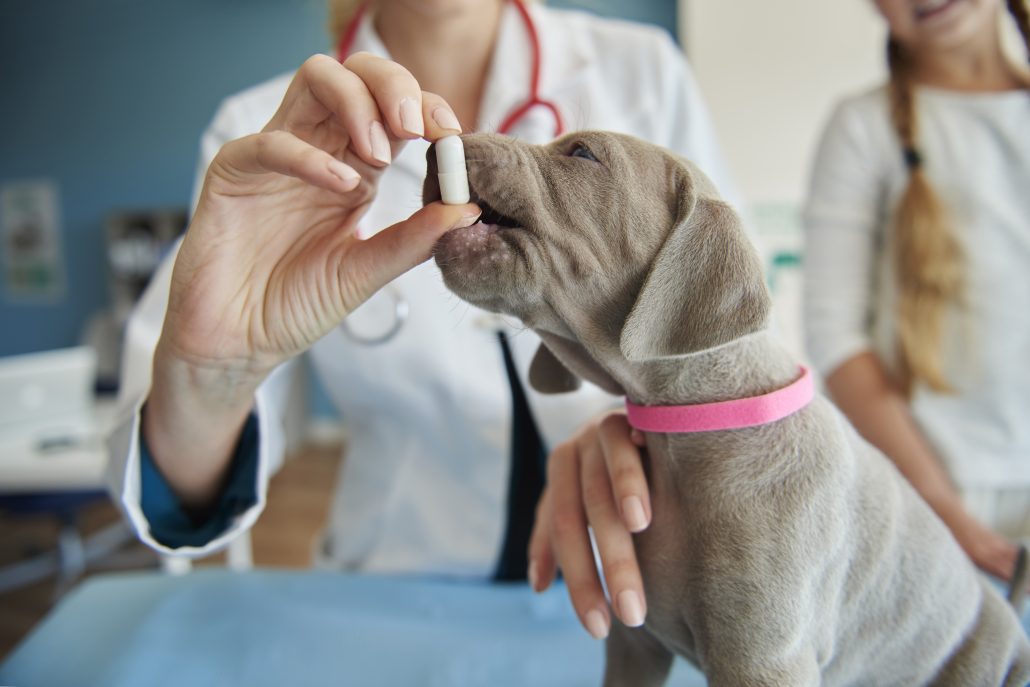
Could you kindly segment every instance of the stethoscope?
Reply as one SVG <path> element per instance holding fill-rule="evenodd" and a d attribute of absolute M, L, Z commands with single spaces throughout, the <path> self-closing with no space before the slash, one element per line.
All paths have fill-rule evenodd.
<path fill-rule="evenodd" d="M 387 343 L 398 334 L 409 315 L 409 305 L 398 288 L 390 283 L 380 291 L 381 297 L 388 298 L 388 304 L 377 298 L 367 302 L 340 324 L 341 332 L 355 343 L 371 346 Z M 530 13 L 522 0 L 510 0 L 515 7 L 525 27 L 531 50 L 532 58 L 528 98 L 509 113 L 497 128 L 497 133 L 507 135 L 533 107 L 543 107 L 551 113 L 555 121 L 554 135 L 557 139 L 565 130 L 562 116 L 556 104 L 539 96 L 539 88 L 541 65 L 541 52 L 538 34 Z M 337 48 L 337 57 L 342 62 L 351 52 L 356 35 L 368 8 L 368 3 L 364 2 L 358 7 L 342 35 Z M 390 325 L 366 332 L 355 332 L 355 320 L 361 318 L 361 313 L 370 314 L 377 308 L 393 311 Z"/>

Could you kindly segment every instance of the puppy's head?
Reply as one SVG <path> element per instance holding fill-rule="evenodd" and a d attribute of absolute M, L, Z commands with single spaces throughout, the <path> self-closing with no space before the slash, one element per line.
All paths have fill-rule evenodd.
<path fill-rule="evenodd" d="M 732 209 L 718 198 L 709 180 L 688 162 L 639 139 L 605 132 L 576 132 L 540 147 L 493 134 L 463 136 L 472 198 L 484 211 L 479 224 L 449 232 L 436 244 L 435 257 L 448 287 L 463 299 L 486 309 L 515 315 L 540 333 L 548 347 L 567 367 L 616 393 L 622 386 L 611 378 L 620 361 L 638 362 L 688 354 L 716 347 L 764 327 L 770 309 L 760 264 Z M 532 380 L 544 392 L 569 389 L 573 378 L 559 379 L 561 366 L 538 355 Z M 440 199 L 434 151 L 431 147 L 423 196 L 426 203 Z"/>

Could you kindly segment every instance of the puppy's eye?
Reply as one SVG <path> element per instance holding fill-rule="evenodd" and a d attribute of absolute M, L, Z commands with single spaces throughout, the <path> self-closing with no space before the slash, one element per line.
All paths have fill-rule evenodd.
<path fill-rule="evenodd" d="M 569 155 L 571 157 L 576 157 L 581 158 L 595 162 L 599 162 L 592 152 L 583 144 L 577 144 L 572 150 Z"/>

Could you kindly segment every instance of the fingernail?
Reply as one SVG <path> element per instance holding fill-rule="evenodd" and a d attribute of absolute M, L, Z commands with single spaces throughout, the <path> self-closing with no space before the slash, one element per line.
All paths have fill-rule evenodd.
<path fill-rule="evenodd" d="M 538 565 L 536 560 L 531 560 L 528 567 L 527 576 L 530 586 L 535 592 L 538 588 L 539 580 L 539 574 Z"/>
<path fill-rule="evenodd" d="M 360 179 L 360 175 L 355 171 L 340 161 L 335 159 L 331 159 L 328 164 L 328 168 L 331 173 L 338 178 L 349 188 L 356 187 Z"/>
<path fill-rule="evenodd" d="M 438 107 L 432 111 L 432 117 L 440 128 L 461 131 L 461 127 L 459 122 L 455 115 L 448 109 L 443 107 Z"/>
<path fill-rule="evenodd" d="M 404 97 L 400 102 L 400 115 L 402 128 L 408 133 L 421 137 L 424 136 L 424 124 L 422 119 L 421 106 L 417 101 L 409 97 Z"/>
<path fill-rule="evenodd" d="M 596 640 L 604 639 L 608 636 L 609 630 L 609 625 L 606 617 L 601 611 L 594 609 L 587 613 L 585 619 L 585 624 L 588 631 Z"/>
<path fill-rule="evenodd" d="M 482 210 L 480 210 L 472 214 L 465 215 L 459 218 L 451 228 L 454 229 L 464 228 L 472 225 L 476 223 L 482 214 Z"/>
<path fill-rule="evenodd" d="M 625 590 L 618 595 L 618 605 L 620 612 L 620 617 L 625 625 L 632 627 L 638 627 L 644 624 L 645 616 L 642 602 L 638 594 L 631 590 Z"/>
<path fill-rule="evenodd" d="M 631 532 L 639 532 L 645 529 L 648 525 L 647 519 L 641 499 L 636 496 L 629 496 L 624 498 L 622 504 L 623 516 L 625 521 Z"/>
<path fill-rule="evenodd" d="M 370 126 L 370 140 L 372 157 L 383 164 L 389 164 L 391 161 L 390 143 L 383 125 L 377 121 L 373 121 Z"/>

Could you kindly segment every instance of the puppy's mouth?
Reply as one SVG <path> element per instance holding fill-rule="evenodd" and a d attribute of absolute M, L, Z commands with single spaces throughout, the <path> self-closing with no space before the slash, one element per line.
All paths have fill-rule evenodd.
<path fill-rule="evenodd" d="M 433 249 L 433 256 L 448 288 L 468 302 L 490 311 L 512 313 L 513 304 L 509 300 L 515 292 L 524 293 L 533 283 L 531 259 L 538 241 L 533 227 L 534 210 L 521 191 L 525 181 L 509 175 L 526 173 L 495 159 L 477 162 L 482 155 L 503 155 L 504 151 L 477 144 L 478 140 L 470 136 L 465 143 L 468 162 L 470 203 L 476 204 L 481 210 L 480 216 L 474 224 L 449 231 L 439 238 Z M 427 171 L 423 187 L 423 204 L 441 201 L 441 194 L 435 155 L 431 148 L 427 156 Z"/>
<path fill-rule="evenodd" d="M 516 218 L 500 213 L 481 197 L 480 197 L 470 185 L 470 202 L 474 203 L 482 209 L 482 213 L 477 223 L 497 229 L 507 228 L 508 229 L 520 229 L 524 228 L 524 224 Z"/>
<path fill-rule="evenodd" d="M 495 230 L 504 229 L 524 229 L 526 224 L 517 218 L 503 213 L 497 210 L 485 199 L 478 193 L 470 179 L 469 184 L 470 202 L 479 206 L 482 210 L 482 214 L 476 223 L 471 226 L 483 225 L 482 228 Z M 441 200 L 441 193 L 439 185 L 434 173 L 431 172 L 424 189 L 424 203 L 427 204 Z"/>

